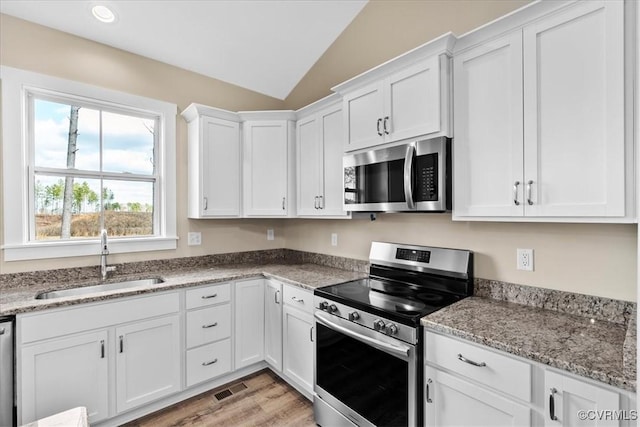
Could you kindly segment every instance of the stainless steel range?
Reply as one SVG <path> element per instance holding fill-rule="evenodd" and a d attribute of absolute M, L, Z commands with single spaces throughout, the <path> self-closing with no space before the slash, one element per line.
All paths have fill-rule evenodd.
<path fill-rule="evenodd" d="M 422 388 L 423 347 L 420 318 L 473 293 L 473 255 L 471 251 L 377 242 L 372 242 L 370 254 L 370 274 L 368 278 L 316 289 L 314 295 L 316 330 L 316 360 L 314 410 L 316 423 L 324 427 L 347 426 L 413 426 L 422 424 Z"/>

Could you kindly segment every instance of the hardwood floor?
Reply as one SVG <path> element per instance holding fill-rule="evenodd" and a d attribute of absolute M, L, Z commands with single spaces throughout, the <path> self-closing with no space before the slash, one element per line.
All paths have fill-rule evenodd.
<path fill-rule="evenodd" d="M 269 370 L 265 370 L 161 410 L 127 424 L 128 427 L 191 426 L 287 426 L 296 427 L 315 426 L 312 403 Z M 233 391 L 231 395 L 219 401 L 215 395 L 227 389 Z M 248 388 L 242 389 L 242 383 Z"/>

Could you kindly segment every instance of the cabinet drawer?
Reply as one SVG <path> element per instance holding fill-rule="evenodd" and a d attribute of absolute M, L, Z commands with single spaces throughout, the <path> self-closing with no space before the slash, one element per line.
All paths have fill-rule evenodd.
<path fill-rule="evenodd" d="M 287 285 L 283 285 L 283 291 L 284 303 L 293 307 L 295 307 L 312 314 L 313 312 L 313 292 L 295 286 Z"/>
<path fill-rule="evenodd" d="M 193 347 L 207 343 L 230 337 L 231 329 L 231 313 L 230 304 L 226 304 L 187 312 L 186 317 L 186 338 L 187 348 Z"/>
<path fill-rule="evenodd" d="M 527 402 L 531 402 L 531 365 L 527 363 L 476 345 L 426 331 L 425 348 L 425 363 L 436 365 L 446 369 Z M 477 366 L 471 363 L 483 364 L 485 366 Z"/>
<path fill-rule="evenodd" d="M 226 340 L 204 346 L 196 349 L 186 351 L 186 385 L 189 387 L 200 382 L 211 379 L 231 371 L 231 343 L 230 338 Z"/>
<path fill-rule="evenodd" d="M 230 283 L 222 283 L 224 284 L 219 284 L 196 288 L 197 289 L 191 289 L 186 291 L 186 308 L 189 309 L 202 307 L 216 304 L 230 301 Z"/>

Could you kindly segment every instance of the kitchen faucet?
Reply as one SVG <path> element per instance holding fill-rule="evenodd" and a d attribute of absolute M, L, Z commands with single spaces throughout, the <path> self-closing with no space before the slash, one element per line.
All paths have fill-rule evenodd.
<path fill-rule="evenodd" d="M 106 280 L 108 273 L 116 270 L 116 266 L 107 266 L 107 256 L 109 253 L 108 249 L 107 234 L 107 230 L 102 228 L 101 233 L 101 279 Z"/>

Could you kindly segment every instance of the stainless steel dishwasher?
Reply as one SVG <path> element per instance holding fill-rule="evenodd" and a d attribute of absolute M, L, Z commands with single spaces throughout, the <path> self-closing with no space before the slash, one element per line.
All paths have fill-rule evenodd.
<path fill-rule="evenodd" d="M 14 321 L 13 317 L 4 317 L 0 316 L 0 427 L 10 427 L 16 424 L 14 403 Z"/>

